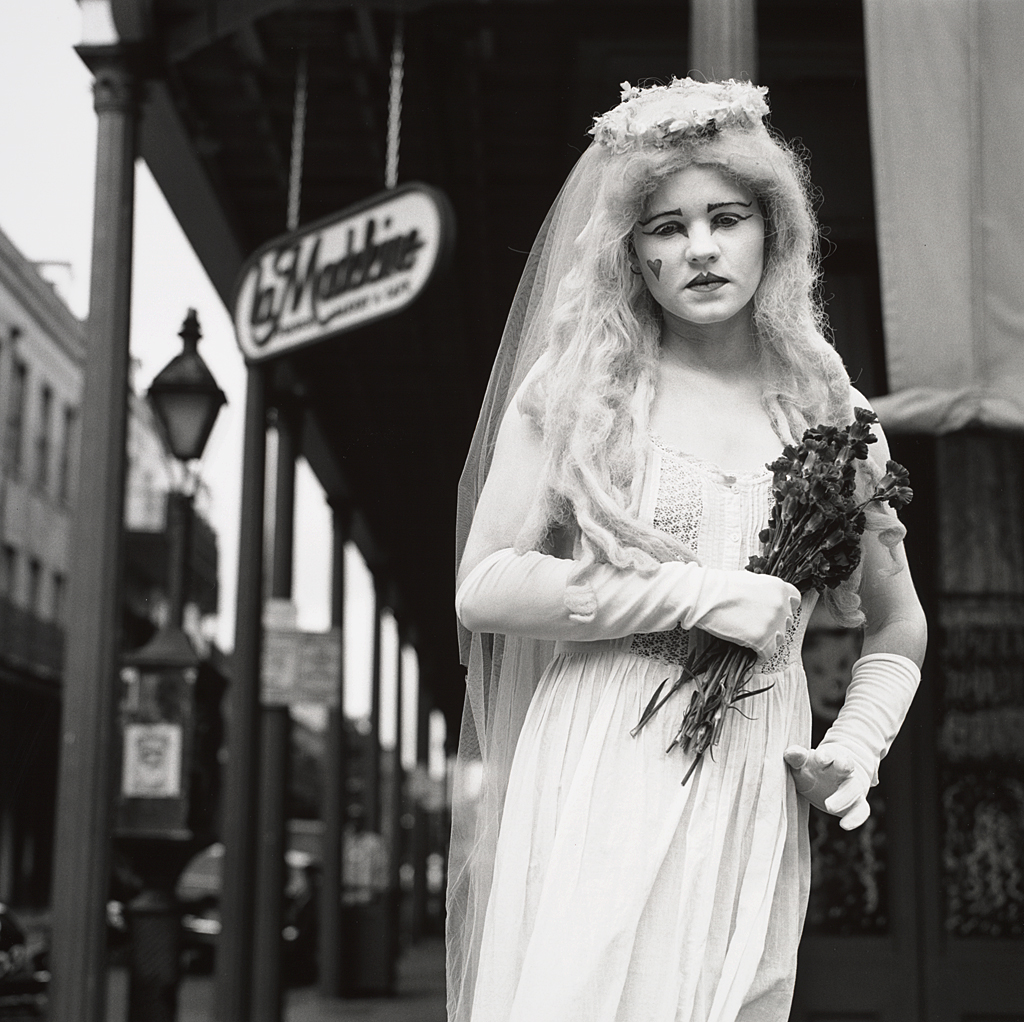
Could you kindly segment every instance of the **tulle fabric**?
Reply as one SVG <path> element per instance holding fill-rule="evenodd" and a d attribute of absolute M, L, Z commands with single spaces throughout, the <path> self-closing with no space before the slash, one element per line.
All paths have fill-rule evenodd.
<path fill-rule="evenodd" d="M 552 643 L 510 636 L 472 634 L 459 625 L 461 662 L 467 667 L 467 689 L 458 754 L 453 777 L 452 833 L 448 868 L 447 907 L 448 1013 L 450 1022 L 469 1022 L 472 996 L 503 802 L 512 758 L 526 712 L 538 682 L 553 653 Z M 489 467 L 497 433 L 510 400 L 547 346 L 545 327 L 556 300 L 558 285 L 572 266 L 573 244 L 588 221 L 600 181 L 612 158 L 605 148 L 592 144 L 581 156 L 553 204 L 531 249 L 507 320 L 460 483 L 456 531 L 457 569 Z"/>

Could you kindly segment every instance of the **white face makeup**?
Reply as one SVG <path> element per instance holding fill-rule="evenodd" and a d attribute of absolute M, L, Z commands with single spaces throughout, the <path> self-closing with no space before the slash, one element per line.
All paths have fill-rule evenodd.
<path fill-rule="evenodd" d="M 649 200 L 632 236 L 639 268 L 653 297 L 668 315 L 698 326 L 728 322 L 748 306 L 762 277 L 764 257 L 764 221 L 758 201 L 751 192 L 712 167 L 693 166 L 667 177 Z"/>

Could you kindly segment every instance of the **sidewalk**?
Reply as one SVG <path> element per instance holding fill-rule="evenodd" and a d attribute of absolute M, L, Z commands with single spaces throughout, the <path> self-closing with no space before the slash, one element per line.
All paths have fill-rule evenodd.
<path fill-rule="evenodd" d="M 343 999 L 321 998 L 315 987 L 287 990 L 286 1008 L 283 1022 L 445 1022 L 444 946 L 441 940 L 429 940 L 412 947 L 403 956 L 398 965 L 398 995 L 392 998 Z M 213 1015 L 213 978 L 189 976 L 185 979 L 180 990 L 178 1022 L 211 1022 Z M 107 1017 L 110 1022 L 125 1022 L 127 976 L 121 968 L 110 973 Z"/>

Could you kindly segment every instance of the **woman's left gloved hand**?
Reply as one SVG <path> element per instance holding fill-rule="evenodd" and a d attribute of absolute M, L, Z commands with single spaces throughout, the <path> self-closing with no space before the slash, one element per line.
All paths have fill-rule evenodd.
<path fill-rule="evenodd" d="M 914 662 L 898 654 L 874 653 L 860 658 L 853 666 L 851 681 L 838 716 L 817 748 L 811 751 L 799 746 L 789 746 L 782 755 L 793 773 L 798 793 L 820 809 L 841 817 L 841 826 L 848 831 L 861 825 L 871 813 L 866 796 L 871 786 L 878 783 L 877 770 L 904 720 L 920 679 L 920 671 Z"/>
<path fill-rule="evenodd" d="M 784 757 L 794 776 L 797 792 L 821 810 L 840 817 L 840 827 L 851 830 L 861 825 L 871 813 L 866 797 L 872 782 L 866 773 L 858 767 L 852 755 L 840 745 L 823 743 L 813 750 L 794 745 L 785 750 Z"/>

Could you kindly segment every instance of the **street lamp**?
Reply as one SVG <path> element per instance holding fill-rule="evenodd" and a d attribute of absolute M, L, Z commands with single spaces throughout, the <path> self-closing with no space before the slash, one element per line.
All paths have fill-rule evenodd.
<path fill-rule="evenodd" d="M 226 398 L 197 350 L 198 341 L 201 336 L 196 309 L 189 309 L 179 334 L 183 342 L 183 350 L 153 380 L 148 392 L 148 398 L 164 430 L 171 451 L 175 458 L 184 463 L 200 458 L 221 407 L 226 403 Z"/>
<path fill-rule="evenodd" d="M 197 726 L 200 718 L 214 716 L 221 692 L 214 685 L 213 699 L 200 697 L 197 683 L 203 675 L 203 661 L 182 628 L 188 587 L 193 512 L 191 492 L 171 491 L 167 493 L 168 575 L 168 611 L 165 622 L 147 644 L 123 657 L 120 719 L 123 754 L 116 831 L 144 886 L 128 907 L 131 921 L 129 1022 L 172 1022 L 176 1015 L 179 960 L 180 913 L 174 890 L 177 878 L 189 858 L 212 838 L 212 808 L 192 788 L 199 764 L 199 735 L 211 729 Z M 196 311 L 189 309 L 180 333 L 184 349 L 154 379 L 147 395 L 172 454 L 185 465 L 201 456 L 217 416 L 226 399 L 196 348 L 201 335 Z"/>

